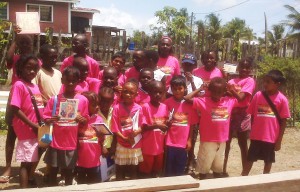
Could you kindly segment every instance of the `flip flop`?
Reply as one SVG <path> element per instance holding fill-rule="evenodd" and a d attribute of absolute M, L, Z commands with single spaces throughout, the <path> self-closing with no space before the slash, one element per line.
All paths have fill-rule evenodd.
<path fill-rule="evenodd" d="M 9 182 L 10 176 L 2 176 L 4 175 L 0 176 L 0 183 L 5 183 Z"/>

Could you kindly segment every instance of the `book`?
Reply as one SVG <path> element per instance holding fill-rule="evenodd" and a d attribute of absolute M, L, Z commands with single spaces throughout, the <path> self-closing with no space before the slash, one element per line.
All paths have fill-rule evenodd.
<path fill-rule="evenodd" d="M 67 99 L 66 101 L 62 102 L 60 102 L 59 115 L 61 118 L 61 120 L 74 120 L 76 118 L 78 109 L 79 100 L 77 99 Z"/>
<path fill-rule="evenodd" d="M 105 123 L 95 123 L 91 124 L 91 125 L 95 131 L 96 131 L 97 135 L 113 135 L 113 133 L 109 129 Z"/>
<path fill-rule="evenodd" d="M 133 125 L 133 130 L 135 131 L 139 129 L 139 109 L 134 115 L 132 118 L 132 123 L 133 123 L 132 127 Z M 134 137 L 134 142 L 136 142 L 132 145 L 132 149 L 142 138 L 142 135 L 140 134 L 138 134 L 138 135 Z"/>
<path fill-rule="evenodd" d="M 38 12 L 16 12 L 16 24 L 21 28 L 21 32 L 18 34 L 39 34 L 40 32 L 40 23 L 39 16 Z"/>

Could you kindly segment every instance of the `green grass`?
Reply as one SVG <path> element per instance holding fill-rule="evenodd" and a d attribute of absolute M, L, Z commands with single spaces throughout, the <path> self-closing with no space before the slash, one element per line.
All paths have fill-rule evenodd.
<path fill-rule="evenodd" d="M 7 130 L 0 130 L 0 135 L 6 135 L 7 134 Z"/>

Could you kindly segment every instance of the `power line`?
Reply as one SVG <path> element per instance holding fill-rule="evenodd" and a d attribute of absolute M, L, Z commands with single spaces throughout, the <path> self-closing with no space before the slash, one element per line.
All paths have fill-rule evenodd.
<path fill-rule="evenodd" d="M 215 13 L 227 10 L 232 8 L 243 4 L 250 1 L 251 0 L 247 0 L 242 2 L 229 7 L 222 9 L 210 12 L 203 13 L 205 12 L 201 13 L 202 12 L 198 13 L 193 13 L 196 14 L 206 14 Z"/>

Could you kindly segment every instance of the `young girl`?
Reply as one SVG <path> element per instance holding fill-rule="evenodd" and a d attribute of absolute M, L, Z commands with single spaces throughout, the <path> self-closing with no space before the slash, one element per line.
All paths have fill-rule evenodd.
<path fill-rule="evenodd" d="M 123 87 L 121 95 L 121 102 L 115 105 L 113 112 L 112 123 L 112 132 L 116 133 L 117 139 L 117 144 L 115 157 L 116 169 L 116 180 L 125 180 L 125 172 L 130 170 L 130 174 L 132 179 L 137 179 L 138 164 L 143 161 L 143 158 L 141 150 L 141 143 L 135 138 L 140 135 L 141 130 L 141 126 L 143 121 L 143 116 L 142 111 L 140 106 L 133 101 L 137 95 L 138 85 L 132 82 L 126 82 Z M 133 117 L 139 117 L 137 122 L 137 118 Z"/>
<path fill-rule="evenodd" d="M 187 153 L 191 148 L 191 143 L 194 126 L 198 123 L 198 119 L 197 114 L 190 104 L 183 100 L 187 92 L 187 89 L 185 77 L 181 76 L 174 76 L 171 81 L 171 88 L 174 95 L 168 99 L 164 102 L 167 106 L 172 115 L 171 118 L 171 126 L 167 132 L 166 141 L 167 156 L 166 161 L 166 165 L 165 176 L 176 176 L 183 175 L 187 161 Z"/>
<path fill-rule="evenodd" d="M 249 148 L 248 153 L 247 159 L 248 161 L 242 175 L 248 175 L 252 167 L 254 161 L 260 160 L 264 160 L 264 168 L 263 173 L 266 174 L 270 173 L 272 165 L 275 161 L 275 151 L 279 151 L 281 148 L 281 144 L 286 125 L 287 118 L 290 118 L 290 114 L 288 102 L 287 98 L 278 90 L 281 84 L 284 83 L 285 79 L 281 71 L 277 70 L 271 70 L 264 76 L 263 83 L 264 91 L 260 91 L 255 94 L 251 102 L 247 112 L 252 115 L 253 121 L 252 128 L 250 134 L 251 143 Z M 272 103 L 271 105 L 268 103 Z"/>
<path fill-rule="evenodd" d="M 251 57 L 246 59 L 242 59 L 239 63 L 238 68 L 239 73 L 239 77 L 233 79 L 228 82 L 228 93 L 233 96 L 239 101 L 234 107 L 232 111 L 230 122 L 230 130 L 229 139 L 226 144 L 225 156 L 224 161 L 224 166 L 223 171 L 224 175 L 228 175 L 227 170 L 227 164 L 230 147 L 231 142 L 234 131 L 237 133 L 238 143 L 240 148 L 243 170 L 244 170 L 247 160 L 247 156 L 248 148 L 247 143 L 248 133 L 251 128 L 251 116 L 246 111 L 249 105 L 255 86 L 255 80 L 248 75 L 251 73 L 252 65 L 252 61 Z"/>
<path fill-rule="evenodd" d="M 143 68 L 140 73 L 139 81 L 141 86 L 138 91 L 138 94 L 136 98 L 135 97 L 135 102 L 140 105 L 142 106 L 143 104 L 151 102 L 150 101 L 150 97 L 148 93 L 149 91 L 149 85 L 152 80 L 153 82 L 154 75 L 153 71 L 151 69 L 147 68 Z"/>
<path fill-rule="evenodd" d="M 92 92 L 84 92 L 81 94 L 88 99 L 89 103 L 88 110 L 89 108 L 89 118 L 88 123 L 84 126 L 79 128 L 78 135 L 79 144 L 78 149 L 78 157 L 76 170 L 78 174 L 78 178 L 77 180 L 78 184 L 87 184 L 96 183 L 101 181 L 100 160 L 103 137 L 102 139 L 103 135 L 99 135 L 94 129 L 93 124 L 96 123 L 102 123 L 103 121 L 101 117 L 98 114 L 99 107 L 98 106 L 98 97 L 96 93 Z"/>
<path fill-rule="evenodd" d="M 159 81 L 152 81 L 149 86 L 149 94 L 151 99 L 150 102 L 146 103 L 142 106 L 143 110 L 143 114 L 146 122 L 142 126 L 142 131 L 143 129 L 142 136 L 143 136 L 142 141 L 142 151 L 144 160 L 139 166 L 139 170 L 143 175 L 145 177 L 156 177 L 161 175 L 163 167 L 164 147 L 164 143 L 165 133 L 167 130 L 167 123 L 169 112 L 167 106 L 161 102 L 162 99 L 165 93 L 165 87 L 163 83 Z"/>
<path fill-rule="evenodd" d="M 11 90 L 11 102 L 10 102 L 12 113 L 14 116 L 12 124 L 17 137 L 18 141 L 16 148 L 16 161 L 21 162 L 20 173 L 20 184 L 21 188 L 26 188 L 28 185 L 29 175 L 35 167 L 34 163 L 38 163 L 38 145 L 37 134 L 39 126 L 36 112 L 35 111 L 33 103 L 32 103 L 30 91 L 31 91 L 37 104 L 38 109 L 41 117 L 44 107 L 43 102 L 41 94 L 37 85 L 30 83 L 35 77 L 39 69 L 38 59 L 32 55 L 22 55 L 22 56 L 17 63 L 16 68 L 17 77 L 21 79 L 16 81 Z"/>
<path fill-rule="evenodd" d="M 60 167 L 62 173 L 65 177 L 65 185 L 72 185 L 73 175 L 73 170 L 76 164 L 77 160 L 78 127 L 83 126 L 87 123 L 88 111 L 88 100 L 83 96 L 75 92 L 75 88 L 80 80 L 80 72 L 76 67 L 70 66 L 63 71 L 62 78 L 62 83 L 65 87 L 64 92 L 57 96 L 57 102 L 55 116 L 52 116 L 52 111 L 54 106 L 54 102 L 55 98 L 53 97 L 50 99 L 44 112 L 44 119 L 47 124 L 53 124 L 53 131 L 52 135 L 53 139 L 45 155 L 44 161 L 50 166 L 49 177 L 49 184 L 53 186 L 53 185 L 57 185 L 57 174 Z M 75 115 L 75 119 L 68 119 L 60 118 L 59 113 L 60 106 L 71 102 L 78 101 L 78 111 Z"/>
<path fill-rule="evenodd" d="M 186 100 L 193 103 L 193 108 L 199 110 L 201 114 L 200 123 L 200 144 L 197 161 L 196 171 L 200 173 L 200 179 L 205 179 L 210 170 L 212 170 L 214 174 L 214 177 L 222 177 L 223 169 L 223 157 L 225 150 L 226 142 L 228 139 L 229 133 L 229 129 L 230 115 L 233 108 L 236 102 L 236 99 L 231 97 L 224 97 L 226 89 L 226 83 L 225 79 L 218 77 L 212 79 L 208 87 L 209 92 L 210 90 L 211 96 L 209 97 L 198 97 L 192 98 L 195 96 L 201 91 L 201 88 L 193 92 L 185 97 Z"/>

